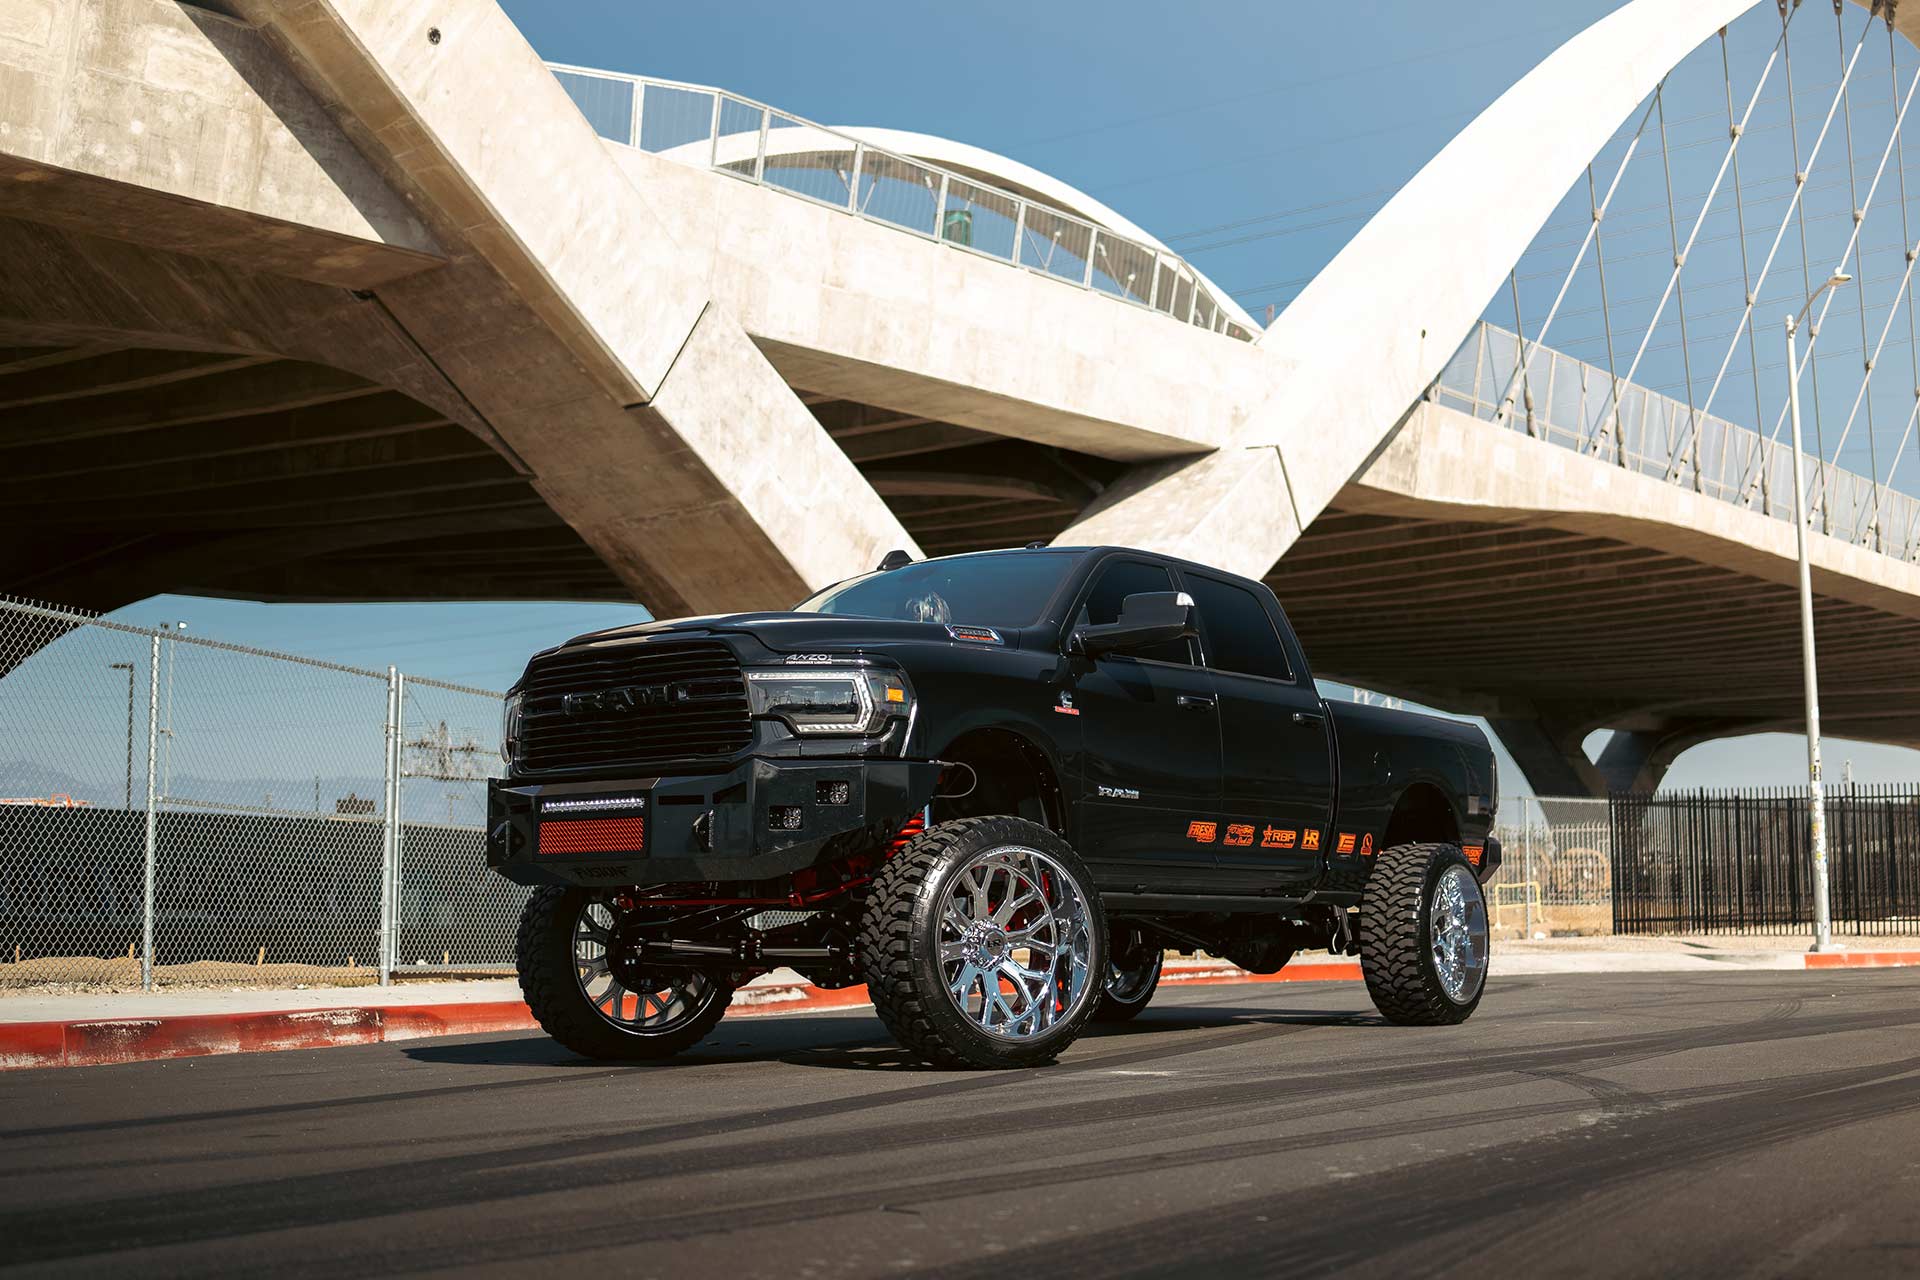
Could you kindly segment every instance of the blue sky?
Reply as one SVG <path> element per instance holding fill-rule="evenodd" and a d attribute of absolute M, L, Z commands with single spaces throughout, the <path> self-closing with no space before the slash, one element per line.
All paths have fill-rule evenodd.
<path fill-rule="evenodd" d="M 1002 152 L 1085 189 L 1187 254 L 1258 318 L 1287 299 L 1349 237 L 1365 217 L 1470 118 L 1556 45 L 1614 6 L 1613 0 L 1482 0 L 1468 7 L 1409 0 L 1348 6 L 1244 0 L 1181 7 L 1175 22 L 1164 5 L 1118 0 L 1098 8 L 984 2 L 965 6 L 886 3 L 673 5 L 617 0 L 504 0 L 504 7 L 544 58 L 720 86 L 825 124 L 886 126 L 943 135 Z M 415 672 L 487 687 L 505 687 L 531 651 L 579 632 L 646 616 L 639 608 L 582 604 L 270 605 L 161 597 L 115 615 L 140 624 L 185 617 L 196 634 L 376 668 L 392 662 Z M 1707 746 L 1687 754 L 1668 780 L 1678 786 L 1790 783 L 1805 770 L 1801 741 L 1776 735 Z M 1863 780 L 1911 779 L 1920 773 L 1920 754 L 1830 742 L 1831 773 L 1848 757 Z M 1677 129 L 1711 130 L 1709 90 L 1671 104 Z M 1523 286 L 1523 311 L 1543 310 L 1555 283 L 1546 260 Z M 1734 37 L 1739 64 L 1757 66 L 1768 38 L 1759 30 Z M 1677 354 L 1655 355 L 1645 382 L 1678 378 Z M 1826 15 L 1824 57 L 1834 59 L 1832 16 Z M 1888 97 L 1892 78 L 1882 62 L 1878 93 Z M 1833 77 L 1827 64 L 1801 81 Z"/>

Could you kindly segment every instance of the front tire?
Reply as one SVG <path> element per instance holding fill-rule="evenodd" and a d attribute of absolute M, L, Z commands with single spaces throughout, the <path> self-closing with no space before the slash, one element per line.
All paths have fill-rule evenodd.
<path fill-rule="evenodd" d="M 542 1028 L 563 1046 L 585 1058 L 632 1061 L 669 1058 L 703 1039 L 722 1018 L 733 996 L 733 985 L 717 975 L 689 969 L 644 969 L 625 960 L 614 910 L 602 899 L 576 888 L 545 887 L 534 891 L 523 910 L 516 938 L 516 966 L 525 1001 Z"/>
<path fill-rule="evenodd" d="M 1362 900 L 1360 924 L 1361 963 L 1368 990 L 1378 1010 L 1390 1022 L 1401 1025 L 1451 1025 L 1463 1022 L 1474 1012 L 1483 994 L 1488 962 L 1488 926 L 1485 899 L 1472 868 L 1457 845 L 1426 843 L 1396 846 L 1380 853 Z"/>
<path fill-rule="evenodd" d="M 1028 1067 L 1049 1063 L 1078 1036 L 1098 1003 L 1107 950 L 1104 915 L 1085 864 L 1062 839 L 1035 823 L 1008 817 L 976 817 L 941 823 L 916 837 L 888 861 L 870 888 L 859 939 L 859 959 L 876 1011 L 897 1040 L 914 1055 L 937 1067 L 956 1069 Z"/>

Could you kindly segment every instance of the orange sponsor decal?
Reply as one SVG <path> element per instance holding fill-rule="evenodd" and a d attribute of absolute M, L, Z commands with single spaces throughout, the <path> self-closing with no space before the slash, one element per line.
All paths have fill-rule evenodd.
<path fill-rule="evenodd" d="M 1373 842 L 1370 832 L 1363 836 L 1361 845 L 1359 850 L 1360 856 L 1367 857 L 1372 856 L 1374 852 Z"/>
<path fill-rule="evenodd" d="M 1281 829 L 1269 827 L 1264 830 L 1260 847 L 1285 849 L 1294 847 L 1296 839 L 1296 831 L 1289 829 Z"/>
<path fill-rule="evenodd" d="M 1187 833 L 1187 838 L 1202 843 L 1211 843 L 1216 839 L 1217 826 L 1215 822 L 1194 820 L 1190 823 Z"/>
<path fill-rule="evenodd" d="M 1230 846 L 1250 846 L 1253 842 L 1255 829 L 1252 825 L 1244 824 L 1230 824 L 1227 829 L 1224 844 Z"/>
<path fill-rule="evenodd" d="M 1308 829 L 1302 832 L 1302 848 L 1309 851 L 1314 851 L 1320 849 L 1321 839 L 1321 832 L 1317 829 Z"/>
<path fill-rule="evenodd" d="M 1351 833 L 1340 833 L 1337 838 L 1336 853 L 1340 855 L 1350 855 L 1354 853 L 1356 845 L 1356 836 Z"/>
<path fill-rule="evenodd" d="M 1481 864 L 1484 854 L 1484 847 L 1480 845 L 1468 845 L 1463 847 L 1463 852 L 1472 867 L 1478 868 Z"/>

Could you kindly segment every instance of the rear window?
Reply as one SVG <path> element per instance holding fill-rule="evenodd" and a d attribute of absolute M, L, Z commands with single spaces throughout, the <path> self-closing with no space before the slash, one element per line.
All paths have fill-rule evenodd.
<path fill-rule="evenodd" d="M 870 574 L 832 586 L 794 607 L 799 612 L 856 616 L 952 624 L 970 624 L 1015 629 L 1035 624 L 1079 557 L 1076 553 L 1035 551 L 936 559 Z"/>
<path fill-rule="evenodd" d="M 1207 665 L 1215 670 L 1289 681 L 1292 677 L 1285 651 L 1263 602 L 1247 589 L 1188 572 L 1186 583 L 1196 602 L 1207 649 Z"/>

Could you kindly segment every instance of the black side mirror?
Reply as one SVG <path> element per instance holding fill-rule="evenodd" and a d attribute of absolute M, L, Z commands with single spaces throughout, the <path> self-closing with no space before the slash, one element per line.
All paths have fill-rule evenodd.
<path fill-rule="evenodd" d="M 1193 615 L 1194 601 L 1186 592 L 1151 592 L 1129 595 L 1124 598 L 1118 620 L 1114 623 L 1083 626 L 1073 632 L 1069 643 L 1071 650 L 1094 659 L 1106 654 L 1148 648 L 1198 635 Z"/>

